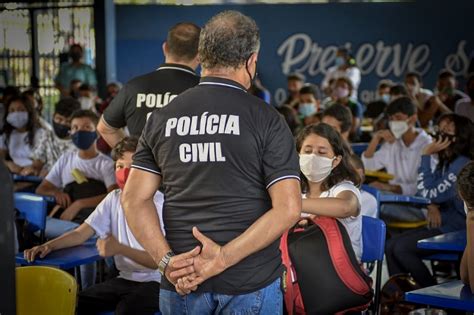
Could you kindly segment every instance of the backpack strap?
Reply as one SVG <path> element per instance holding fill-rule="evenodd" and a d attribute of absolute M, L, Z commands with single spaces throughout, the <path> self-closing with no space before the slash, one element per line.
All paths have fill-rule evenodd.
<path fill-rule="evenodd" d="M 329 253 L 335 269 L 339 277 L 350 290 L 359 295 L 365 295 L 370 289 L 367 284 L 356 271 L 353 266 L 346 250 L 343 245 L 343 239 L 335 218 L 319 217 L 312 220 L 314 223 L 318 225 L 325 236 L 328 245 Z"/>
<path fill-rule="evenodd" d="M 293 277 L 296 278 L 296 275 L 294 275 L 293 269 L 289 255 L 288 246 L 288 231 L 285 232 L 280 239 L 280 248 L 282 255 L 282 261 L 286 269 L 285 278 L 282 280 L 286 282 L 284 286 L 285 287 L 284 298 L 288 314 L 291 315 L 294 313 L 294 306 L 295 294 L 293 286 Z"/>

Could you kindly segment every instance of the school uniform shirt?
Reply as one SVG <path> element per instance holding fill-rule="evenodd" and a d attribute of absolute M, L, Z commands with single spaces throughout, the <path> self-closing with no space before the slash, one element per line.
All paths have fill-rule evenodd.
<path fill-rule="evenodd" d="M 37 144 L 33 150 L 30 156 L 31 160 L 38 160 L 44 163 L 43 169 L 49 172 L 62 154 L 66 152 L 73 151 L 77 150 L 73 143 L 71 139 L 61 139 L 56 136 L 53 131 L 45 131 L 41 136 Z"/>
<path fill-rule="evenodd" d="M 360 214 L 357 216 L 352 216 L 345 218 L 337 218 L 337 220 L 343 224 L 346 229 L 352 244 L 353 249 L 356 256 L 359 261 L 361 260 L 362 252 L 362 217 Z M 334 198 L 338 196 L 341 192 L 346 191 L 350 191 L 354 193 L 357 198 L 360 211 L 361 205 L 361 195 L 359 190 L 352 182 L 348 181 L 342 181 L 332 187 L 327 191 L 321 193 L 319 198 Z"/>
<path fill-rule="evenodd" d="M 114 163 L 112 159 L 99 152 L 96 157 L 89 159 L 83 159 L 79 157 L 79 151 L 71 151 L 63 154 L 55 164 L 45 178 L 48 181 L 58 188 L 63 188 L 70 183 L 74 182 L 75 180 L 72 174 L 73 169 L 79 169 L 85 177 L 97 180 L 103 182 L 107 189 L 116 183 L 115 176 Z"/>
<path fill-rule="evenodd" d="M 141 136 L 132 167 L 162 176 L 165 199 L 163 214 L 168 243 L 176 254 L 191 250 L 200 243 L 192 236 L 192 227 L 196 226 L 205 235 L 220 245 L 224 245 L 239 236 L 273 206 L 267 189 L 282 179 L 299 179 L 300 174 L 298 157 L 293 137 L 283 117 L 273 108 L 260 99 L 247 93 L 246 89 L 235 81 L 213 77 L 204 77 L 198 86 L 188 90 L 177 97 L 172 104 L 151 115 Z M 245 258 L 240 262 L 200 285 L 196 292 L 210 292 L 233 295 L 254 292 L 269 285 L 281 276 L 283 271 L 278 239 L 267 247 Z M 161 286 L 167 290 L 174 291 L 174 287 L 165 278 Z"/>
<path fill-rule="evenodd" d="M 440 229 L 444 233 L 461 230 L 466 228 L 466 215 L 464 209 L 464 203 L 459 197 L 456 186 L 457 176 L 461 170 L 470 160 L 467 156 L 459 156 L 449 164 L 441 169 L 438 167 L 432 170 L 432 158 L 428 155 L 423 155 L 421 161 L 418 178 L 417 193 L 418 195 L 431 200 L 431 203 L 439 205 L 441 214 L 441 225 Z"/>
<path fill-rule="evenodd" d="M 178 64 L 164 63 L 156 71 L 134 78 L 125 85 L 114 98 L 103 114 L 103 119 L 108 126 L 115 128 L 122 128 L 127 126 L 131 136 L 139 137 L 141 134 L 146 121 L 151 113 L 156 109 L 160 109 L 169 104 L 177 95 L 199 83 L 199 79 L 194 70 L 186 66 Z"/>
<path fill-rule="evenodd" d="M 361 190 L 360 192 L 361 196 L 361 215 L 368 216 L 375 218 L 379 217 L 378 216 L 377 201 L 375 197 L 371 194 L 365 191 Z"/>
<path fill-rule="evenodd" d="M 421 160 L 422 150 L 432 141 L 430 136 L 423 130 L 417 128 L 416 131 L 418 134 L 413 143 L 412 143 L 407 147 L 401 138 L 392 143 L 384 142 L 379 150 L 375 152 L 373 158 L 366 158 L 364 154 L 362 154 L 362 158 L 364 165 L 367 170 L 378 170 L 385 168 L 388 173 L 395 176 L 394 180 L 389 181 L 390 184 L 401 186 L 402 194 L 407 195 L 415 195 L 417 191 L 417 180 L 418 170 Z"/>
<path fill-rule="evenodd" d="M 45 132 L 45 130 L 41 128 L 38 128 L 35 133 L 33 144 L 31 147 L 28 143 L 28 132 L 18 132 L 15 128 L 11 133 L 7 144 L 7 140 L 5 134 L 0 135 L 0 150 L 7 150 L 9 155 L 14 163 L 20 167 L 24 167 L 32 165 L 32 161 L 30 157 L 32 151 L 39 142 Z"/>
<path fill-rule="evenodd" d="M 121 205 L 120 198 L 122 192 L 119 188 L 108 194 L 85 221 L 95 232 L 99 238 L 105 238 L 108 234 L 116 238 L 118 242 L 126 246 L 139 250 L 144 251 L 143 247 L 138 242 L 131 231 L 127 223 L 123 209 Z M 145 282 L 152 281 L 161 282 L 161 275 L 157 269 L 151 269 L 141 265 L 129 258 L 122 255 L 114 255 L 115 266 L 119 271 L 119 277 L 128 280 L 138 282 Z M 154 203 L 160 220 L 160 224 L 163 234 L 164 232 L 162 218 L 163 194 L 157 190 L 154 196 Z"/>

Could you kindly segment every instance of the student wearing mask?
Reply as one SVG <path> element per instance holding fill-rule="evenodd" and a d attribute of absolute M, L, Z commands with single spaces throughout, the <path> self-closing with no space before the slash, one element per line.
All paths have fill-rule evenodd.
<path fill-rule="evenodd" d="M 75 148 L 70 136 L 71 120 L 72 113 L 81 108 L 80 107 L 80 103 L 74 99 L 69 97 L 61 99 L 56 105 L 53 117 L 53 131 L 45 132 L 38 142 L 38 144 L 33 151 L 30 156 L 33 161 L 32 165 L 29 169 L 24 171 L 24 175 L 35 175 L 45 177 L 62 154 Z"/>
<path fill-rule="evenodd" d="M 344 47 L 340 47 L 337 52 L 334 67 L 329 68 L 323 81 L 321 85 L 323 90 L 327 94 L 325 95 L 330 95 L 330 83 L 331 79 L 337 79 L 341 77 L 345 77 L 348 78 L 352 87 L 350 97 L 356 101 L 358 97 L 358 88 L 360 84 L 361 80 L 361 73 L 355 62 L 355 59 L 350 55 L 350 51 Z"/>
<path fill-rule="evenodd" d="M 50 123 L 45 120 L 42 116 L 44 107 L 42 98 L 38 91 L 35 89 L 29 89 L 22 93 L 22 95 L 28 98 L 33 105 L 34 109 L 36 110 L 39 123 L 42 128 L 48 130 L 48 131 L 52 131 L 52 127 Z"/>
<path fill-rule="evenodd" d="M 96 146 L 96 141 L 97 137 L 96 126 L 98 122 L 98 118 L 92 111 L 78 110 L 72 114 L 71 121 L 71 136 L 73 144 L 76 146 L 77 150 L 70 151 L 63 154 L 55 164 L 36 190 L 36 194 L 56 197 L 55 198 L 57 205 L 57 215 L 61 220 L 72 221 L 81 223 L 105 197 L 106 193 L 111 191 L 116 188 L 115 181 L 113 160 L 98 152 Z M 93 196 L 82 198 L 72 196 L 73 192 L 79 190 L 75 184 L 81 184 L 86 182 L 90 184 L 98 183 L 94 192 L 88 192 L 88 194 Z M 55 234 L 57 231 L 50 231 L 48 224 L 45 231 L 47 235 Z"/>
<path fill-rule="evenodd" d="M 55 83 L 60 92 L 63 97 L 69 96 L 69 90 L 70 84 L 73 79 L 76 79 L 95 88 L 97 85 L 97 80 L 95 72 L 90 66 L 85 64 L 82 62 L 83 52 L 83 48 L 78 44 L 73 44 L 70 48 L 69 53 L 70 59 L 71 57 L 71 62 L 62 64 L 60 68 L 59 72 L 55 79 Z"/>
<path fill-rule="evenodd" d="M 15 174 L 26 174 L 33 162 L 30 156 L 35 147 L 39 144 L 39 140 L 42 136 L 45 130 L 41 128 L 37 119 L 37 114 L 32 105 L 29 99 L 23 96 L 15 96 L 10 98 L 6 106 L 6 114 L 4 117 L 4 122 L 3 133 L 0 137 L 0 156 L 7 158 L 6 164 L 10 171 Z"/>
<path fill-rule="evenodd" d="M 337 218 L 345 227 L 350 238 L 357 259 L 361 260 L 362 250 L 362 219 L 360 215 L 360 191 L 356 186 L 361 185 L 361 178 L 350 161 L 350 151 L 341 136 L 329 125 L 322 123 L 321 124 L 308 126 L 301 131 L 297 138 L 297 150 L 300 156 L 300 168 L 304 176 L 301 181 L 303 196 L 302 212 L 313 215 Z"/>
<path fill-rule="evenodd" d="M 422 78 L 420 74 L 416 72 L 409 72 L 405 75 L 405 79 L 404 83 L 407 91 L 408 96 L 412 99 L 413 103 L 417 106 L 418 109 L 423 109 L 425 105 L 428 100 L 433 94 L 430 90 L 423 88 L 423 83 Z"/>
<path fill-rule="evenodd" d="M 340 104 L 345 106 L 349 108 L 352 114 L 352 125 L 350 133 L 350 139 L 355 140 L 358 136 L 360 129 L 360 125 L 363 114 L 363 110 L 361 104 L 354 100 L 350 98 L 353 88 L 351 81 L 345 77 L 337 78 L 334 83 L 333 94 L 334 103 Z"/>
<path fill-rule="evenodd" d="M 394 83 L 390 80 L 381 80 L 378 84 L 375 99 L 367 105 L 366 111 L 364 113 L 364 117 L 370 118 L 376 121 L 381 119 L 384 112 L 387 106 L 390 101 L 390 90 Z M 377 123 L 375 121 L 374 125 Z"/>
<path fill-rule="evenodd" d="M 469 77 L 466 84 L 466 88 L 468 95 L 470 99 L 466 99 L 462 101 L 461 101 L 456 105 L 455 112 L 460 115 L 467 117 L 473 122 L 474 122 L 474 73 L 472 73 Z"/>
<path fill-rule="evenodd" d="M 319 88 L 315 85 L 311 84 L 307 84 L 301 88 L 299 92 L 299 102 L 298 111 L 301 118 L 305 126 L 311 123 L 313 115 L 319 112 L 320 103 L 321 99 L 321 94 Z"/>
<path fill-rule="evenodd" d="M 462 258 L 460 268 L 460 273 L 461 279 L 465 284 L 470 286 L 471 292 L 474 292 L 474 162 L 471 161 L 462 169 L 458 176 L 457 186 L 460 197 L 464 202 L 464 209 L 466 213 L 466 221 L 467 245 Z"/>
<path fill-rule="evenodd" d="M 349 135 L 352 125 L 352 115 L 349 109 L 342 105 L 338 104 L 334 104 L 325 110 L 322 117 L 322 122 L 327 124 L 334 128 L 341 136 L 348 145 L 349 142 Z"/>
<path fill-rule="evenodd" d="M 362 155 L 362 159 L 366 168 L 370 170 L 374 170 L 387 169 L 385 170 L 396 177 L 388 183 L 384 183 L 377 181 L 371 183 L 371 186 L 386 192 L 398 194 L 411 195 L 415 195 L 417 191 L 416 185 L 417 181 L 417 171 L 420 164 L 422 152 L 423 148 L 431 142 L 430 136 L 423 130 L 415 127 L 417 120 L 416 108 L 412 101 L 407 97 L 401 97 L 391 102 L 388 106 L 386 111 L 389 121 L 389 129 L 380 130 L 375 133 L 367 149 Z M 382 206 L 381 211 L 381 217 L 388 220 L 405 221 L 415 221 L 424 220 L 424 214 L 417 208 L 413 208 L 408 206 L 395 204 L 387 204 Z M 376 147 L 381 144 L 380 150 L 376 151 Z"/>
<path fill-rule="evenodd" d="M 305 79 L 306 79 L 304 75 L 299 73 L 294 73 L 287 76 L 287 88 L 288 96 L 284 103 L 281 105 L 288 105 L 296 109 L 298 108 L 299 102 L 300 101 L 299 96 L 299 92 L 304 85 L 305 83 Z"/>
<path fill-rule="evenodd" d="M 410 273 L 423 288 L 437 283 L 422 260 L 424 256 L 433 254 L 416 248 L 419 240 L 442 234 L 465 229 L 466 217 L 462 201 L 457 194 L 456 187 L 457 175 L 460 171 L 472 158 L 472 146 L 474 134 L 472 124 L 467 118 L 454 114 L 447 114 L 440 117 L 438 125 L 438 131 L 435 136 L 435 140 L 423 148 L 420 168 L 418 172 L 418 179 L 417 194 L 422 197 L 429 198 L 433 204 L 429 206 L 427 218 L 428 226 L 408 231 L 398 235 L 387 241 L 386 252 L 388 269 L 390 276 L 401 273 Z M 436 154 L 438 162 L 436 167 L 433 171 L 433 159 Z"/>
<path fill-rule="evenodd" d="M 137 139 L 126 137 L 119 142 L 112 152 L 112 156 L 115 162 L 115 175 L 119 189 L 111 191 L 88 218 L 77 228 L 55 239 L 49 241 L 42 245 L 25 250 L 24 255 L 29 262 L 34 261 L 36 257 L 42 258 L 56 250 L 80 245 L 96 234 L 99 238 L 96 245 L 101 256 L 114 258 L 115 265 L 119 272 L 119 276 L 88 288 L 79 292 L 77 314 L 94 314 L 105 311 L 115 310 L 115 314 L 153 314 L 159 310 L 159 292 L 161 277 L 156 264 L 151 257 L 140 245 L 128 227 L 120 202 L 121 193 L 127 179 L 132 161 L 132 157 L 137 147 Z M 160 218 L 162 217 L 163 193 L 156 191 L 153 200 Z M 161 221 L 161 228 L 164 234 L 163 225 Z"/>

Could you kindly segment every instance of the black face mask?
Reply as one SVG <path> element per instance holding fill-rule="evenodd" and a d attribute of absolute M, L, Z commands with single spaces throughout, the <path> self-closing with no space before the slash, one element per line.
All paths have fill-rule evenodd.
<path fill-rule="evenodd" d="M 431 136 L 437 141 L 440 139 L 441 139 L 441 141 L 449 140 L 452 144 L 453 143 L 456 141 L 456 136 L 454 135 L 447 134 L 442 132 L 438 132 Z"/>
<path fill-rule="evenodd" d="M 67 138 L 70 134 L 70 127 L 66 125 L 59 124 L 53 121 L 53 129 L 56 135 L 61 139 Z"/>

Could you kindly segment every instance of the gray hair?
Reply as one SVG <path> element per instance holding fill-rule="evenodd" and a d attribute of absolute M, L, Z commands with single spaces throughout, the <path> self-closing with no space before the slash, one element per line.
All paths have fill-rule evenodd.
<path fill-rule="evenodd" d="M 238 68 L 245 63 L 252 53 L 258 52 L 260 45 L 260 39 L 259 30 L 254 20 L 237 11 L 223 11 L 210 19 L 201 31 L 198 52 L 202 67 L 208 69 L 220 67 L 231 68 Z"/>

